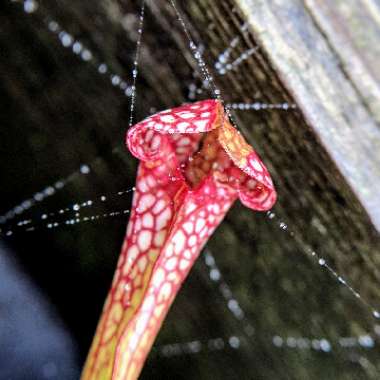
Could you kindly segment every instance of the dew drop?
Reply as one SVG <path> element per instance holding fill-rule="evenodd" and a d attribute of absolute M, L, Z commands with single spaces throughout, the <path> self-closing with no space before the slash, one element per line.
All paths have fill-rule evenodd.
<path fill-rule="evenodd" d="M 27 13 L 31 13 L 35 12 L 38 8 L 38 3 L 34 0 L 27 0 L 25 1 L 24 2 L 24 11 Z"/>
<path fill-rule="evenodd" d="M 80 54 L 83 48 L 82 44 L 80 42 L 76 41 L 73 45 L 73 52 L 76 54 Z"/>
<path fill-rule="evenodd" d="M 214 281 L 219 281 L 221 277 L 220 271 L 217 269 L 215 268 L 211 270 L 209 276 L 210 274 L 210 279 Z"/>
<path fill-rule="evenodd" d="M 73 41 L 73 38 L 68 33 L 62 32 L 62 35 L 60 35 L 61 42 L 64 47 L 68 47 L 72 45 Z"/>
<path fill-rule="evenodd" d="M 54 186 L 56 189 L 62 189 L 64 187 L 64 183 L 63 181 L 59 181 L 55 183 Z"/>
<path fill-rule="evenodd" d="M 23 208 L 21 206 L 17 206 L 14 210 L 16 214 L 21 214 L 23 212 Z"/>
<path fill-rule="evenodd" d="M 229 343 L 232 348 L 237 349 L 240 347 L 240 340 L 239 338 L 235 336 L 231 336 L 229 339 Z"/>
<path fill-rule="evenodd" d="M 85 164 L 80 167 L 80 171 L 82 174 L 86 174 L 90 173 L 90 167 L 87 165 Z"/>
<path fill-rule="evenodd" d="M 111 81 L 112 85 L 117 86 L 120 84 L 121 80 L 121 79 L 118 75 L 114 75 L 111 77 Z"/>
<path fill-rule="evenodd" d="M 59 30 L 59 26 L 57 22 L 55 21 L 50 21 L 48 25 L 49 30 L 52 32 L 57 32 Z"/>
<path fill-rule="evenodd" d="M 92 58 L 92 54 L 89 50 L 85 49 L 81 54 L 81 58 L 85 61 L 90 61 Z"/>
<path fill-rule="evenodd" d="M 210 255 L 206 255 L 205 258 L 206 265 L 210 266 L 214 266 L 215 265 L 215 261 L 214 257 Z"/>
<path fill-rule="evenodd" d="M 322 351 L 326 352 L 330 352 L 331 350 L 331 346 L 330 342 L 325 339 L 321 339 L 320 343 L 320 347 Z"/>
<path fill-rule="evenodd" d="M 34 195 L 34 199 L 37 201 L 41 201 L 44 197 L 42 193 L 37 193 Z"/>
<path fill-rule="evenodd" d="M 132 96 L 133 92 L 133 88 L 134 87 L 130 86 L 125 90 L 125 95 L 129 97 Z"/>
<path fill-rule="evenodd" d="M 277 347 L 281 347 L 283 343 L 283 339 L 279 336 L 274 336 L 272 342 L 273 340 L 273 344 Z"/>
<path fill-rule="evenodd" d="M 44 194 L 47 196 L 50 196 L 54 194 L 55 192 L 55 191 L 54 187 L 50 186 L 48 187 L 44 190 Z"/>
<path fill-rule="evenodd" d="M 359 343 L 362 347 L 369 348 L 373 348 L 375 343 L 372 337 L 368 335 L 360 335 L 358 339 Z"/>
<path fill-rule="evenodd" d="M 22 205 L 22 206 L 25 210 L 30 208 L 32 205 L 31 201 L 29 200 L 27 200 L 23 202 Z"/>
<path fill-rule="evenodd" d="M 102 74 L 105 74 L 106 73 L 108 69 L 106 64 L 103 63 L 99 65 L 98 68 L 98 72 Z"/>

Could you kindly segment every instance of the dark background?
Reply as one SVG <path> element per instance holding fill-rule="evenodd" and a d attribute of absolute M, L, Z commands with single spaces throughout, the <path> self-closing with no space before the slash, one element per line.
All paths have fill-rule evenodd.
<path fill-rule="evenodd" d="M 359 301 L 309 254 L 313 249 L 350 281 L 365 299 L 378 306 L 378 238 L 362 208 L 309 127 L 305 123 L 301 112 L 296 110 L 237 111 L 234 115 L 242 131 L 268 164 L 279 192 L 279 201 L 273 211 L 276 215 L 272 220 L 265 214 L 252 212 L 237 204 L 209 243 L 209 254 L 199 259 L 171 310 L 142 375 L 144 379 L 377 379 L 380 366 L 378 343 L 379 326 L 372 316 L 372 310 Z M 91 341 L 112 276 L 128 218 L 108 214 L 130 208 L 131 194 L 117 195 L 134 185 L 136 163 L 123 145 L 129 118 L 129 98 L 119 86 L 111 83 L 115 72 L 130 84 L 137 37 L 138 2 L 112 1 L 64 1 L 40 2 L 33 14 L 24 11 L 28 3 L 5 1 L 0 6 L 0 215 L 63 179 L 66 186 L 0 227 L 8 253 L 20 264 L 16 278 L 30 277 L 53 308 L 45 322 L 52 320 L 74 340 L 56 333 L 56 352 L 69 351 L 60 344 L 68 338 L 76 367 L 81 366 Z M 189 89 L 201 83 L 187 40 L 167 1 L 148 2 L 137 86 L 136 121 L 160 109 L 176 106 L 189 100 Z M 229 76 L 215 78 L 228 102 L 261 101 L 271 103 L 293 102 L 262 51 Z M 205 47 L 205 59 L 211 69 L 217 56 L 239 32 L 242 16 L 224 1 L 220 8 L 204 8 L 204 1 L 178 2 L 196 42 L 201 40 Z M 69 47 L 62 46 L 62 34 L 48 30 L 53 20 L 91 51 L 92 59 L 85 61 Z M 107 214 L 99 220 L 62 226 L 62 221 L 73 218 L 73 211 L 60 215 L 58 211 L 92 200 L 93 206 L 80 209 L 80 218 Z M 15 335 L 14 340 L 0 341 L 0 364 L 17 354 L 17 347 L 26 345 Z M 233 53 L 234 59 L 255 44 L 254 36 L 247 34 Z M 46 345 L 39 331 L 21 321 L 18 329 L 33 330 L 42 343 L 35 348 L 46 356 Z M 31 285 L 1 303 L 8 311 Z M 28 226 L 17 226 L 17 221 L 31 218 L 35 224 L 36 231 L 25 232 Z M 48 228 L 41 215 L 56 213 L 49 221 L 61 223 L 57 228 Z M 4 375 L 4 379 L 31 379 L 27 373 Z M 13 290 L 16 285 L 2 277 L 0 285 Z M 63 370 L 54 377 L 61 379 L 77 377 Z M 98 66 L 104 62 L 110 67 L 106 74 L 98 73 Z M 197 99 L 211 97 L 207 89 L 196 94 Z M 25 307 L 19 310 L 34 319 L 36 315 Z M 81 173 L 84 163 L 90 167 L 90 173 Z M 28 300 L 41 297 L 32 292 Z M 2 318 L 16 318 L 1 312 Z"/>

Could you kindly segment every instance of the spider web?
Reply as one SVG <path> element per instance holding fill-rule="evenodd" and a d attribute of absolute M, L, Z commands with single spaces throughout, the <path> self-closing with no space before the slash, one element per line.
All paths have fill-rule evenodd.
<path fill-rule="evenodd" d="M 331 307 L 347 289 L 339 291 L 338 282 L 345 284 L 345 280 L 333 270 L 322 256 L 310 247 L 308 252 L 320 266 L 334 275 L 330 278 L 297 253 L 296 240 L 290 226 L 272 212 L 256 224 L 255 236 L 244 228 L 236 234 L 248 243 L 236 243 L 244 257 L 234 256 L 245 265 L 253 251 L 261 252 L 254 260 L 253 268 L 260 272 L 260 268 L 267 271 L 266 276 L 253 273 L 231 273 L 232 260 L 213 253 L 219 251 L 218 241 L 211 242 L 208 253 L 204 257 L 205 264 L 198 263 L 173 311 L 161 337 L 162 347 L 158 341 L 156 351 L 161 357 L 170 358 L 186 354 L 193 355 L 193 369 L 221 374 L 229 365 L 235 372 L 243 364 L 246 373 L 261 374 L 267 378 L 284 370 L 290 377 L 301 370 L 292 362 L 301 357 L 303 365 L 312 358 L 318 366 L 334 367 L 357 376 L 360 371 L 370 375 L 372 366 L 377 366 L 373 351 L 379 330 L 364 315 L 368 311 L 355 301 L 344 295 L 344 303 L 339 302 L 339 307 L 346 307 L 352 320 L 360 327 L 355 331 L 331 317 Z M 41 189 L 2 216 L 4 222 L 15 221 L 11 228 L 4 229 L 6 235 L 21 228 L 24 232 L 39 218 L 46 228 L 30 240 L 39 247 L 47 241 L 61 240 L 61 253 L 65 257 L 73 239 L 80 237 L 79 247 L 75 250 L 82 261 L 94 261 L 96 256 L 88 253 L 92 249 L 103 257 L 105 251 L 118 252 L 117 244 L 95 248 L 95 235 L 100 228 L 103 236 L 108 236 L 107 243 L 121 241 L 124 221 L 118 220 L 117 233 L 102 223 L 92 227 L 84 226 L 88 222 L 124 215 L 128 210 L 127 201 L 122 205 L 119 200 L 130 194 L 133 187 L 133 176 L 126 183 L 117 172 L 127 167 L 132 174 L 133 163 L 122 149 L 111 145 L 103 149 L 109 153 L 93 154 L 93 160 L 81 160 L 77 170 L 66 176 L 56 175 L 57 181 L 47 181 L 41 176 Z M 35 1 L 18 2 L 37 25 L 36 30 L 49 29 L 62 47 L 73 51 L 64 56 L 64 65 L 70 54 L 82 60 L 81 75 L 90 72 L 89 77 L 102 76 L 102 89 L 111 84 L 117 96 L 113 95 L 112 100 L 120 98 L 113 106 L 125 107 L 126 101 L 132 98 L 133 112 L 137 70 L 143 73 L 143 87 L 158 83 L 159 73 L 154 72 L 150 54 L 142 48 L 140 65 L 137 59 L 131 60 L 141 34 L 135 34 L 129 46 L 116 48 L 117 55 L 128 55 L 124 62 L 136 74 L 131 77 L 118 64 L 105 62 L 101 57 L 102 53 L 91 47 L 91 36 L 76 37 L 74 23 L 60 21 Z M 164 97 L 168 103 L 180 94 L 185 94 L 191 100 L 201 97 L 220 96 L 220 91 L 213 83 L 213 78 L 195 70 L 197 65 L 204 66 L 206 61 L 201 55 L 208 50 L 201 42 L 187 41 L 180 27 L 171 38 L 189 46 L 189 56 L 179 56 L 176 50 L 175 57 L 186 64 L 181 74 L 184 84 L 173 83 Z M 243 72 L 244 62 L 257 52 L 257 47 L 250 47 L 237 54 L 234 49 L 244 44 L 240 37 L 233 37 L 218 55 L 213 65 L 217 73 L 223 77 L 229 71 Z M 260 232 L 273 228 L 284 230 L 284 251 L 272 252 L 278 262 L 274 269 L 264 256 L 266 242 L 260 241 Z M 280 112 L 295 107 L 285 101 L 271 104 L 254 99 L 250 102 L 224 102 L 232 110 L 258 110 Z M 174 105 L 156 102 L 153 96 L 137 89 L 136 119 L 153 112 L 163 105 L 170 107 Z M 317 317 L 312 330 L 308 329 L 307 320 L 292 314 L 292 306 L 301 311 L 304 295 L 321 300 L 313 311 Z M 139 21 L 138 5 L 125 5 L 127 12 L 123 18 L 125 31 L 133 34 Z M 85 277 L 88 283 L 81 295 L 84 299 L 95 292 L 99 298 L 104 296 L 109 278 L 103 280 L 97 289 L 91 293 L 93 282 Z M 168 364 L 176 378 L 193 378 L 191 373 L 176 372 L 177 364 L 170 360 Z M 120 161 L 115 165 L 115 172 L 105 175 L 104 162 Z M 200 301 L 198 307 L 189 304 L 191 299 L 204 293 L 208 302 Z M 282 314 L 283 324 L 275 317 L 273 321 L 260 319 L 261 312 L 265 315 Z M 157 36 L 157 46 L 173 45 L 166 36 Z M 49 261 L 45 252 L 38 260 L 48 262 L 47 267 L 54 271 L 56 263 Z M 273 364 L 273 372 L 260 362 L 266 355 Z M 47 230 L 60 227 L 64 227 L 60 235 L 46 234 Z M 153 17 L 145 23 L 151 29 L 159 27 Z M 184 319 L 191 310 L 198 316 L 197 321 Z M 194 339 L 194 335 L 186 335 L 190 332 L 203 331 L 203 337 Z M 160 14 L 155 4 L 147 2 L 154 15 Z M 90 192 L 86 189 L 95 183 L 102 191 Z M 178 13 L 182 27 L 187 23 L 182 10 Z M 204 364 L 208 357 L 214 357 L 215 352 L 219 355 L 212 364 Z M 356 290 L 348 288 L 360 302 L 362 298 Z M 51 166 L 46 169 L 45 178 L 52 178 Z M 68 230 L 69 226 L 79 224 L 82 230 Z M 111 274 L 115 258 L 106 264 Z M 247 26 L 243 22 L 240 26 L 242 33 L 247 33 Z M 366 303 L 373 315 L 378 316 L 376 309 Z M 75 73 L 71 73 L 73 82 L 80 83 Z M 100 309 L 100 305 L 91 309 L 87 316 Z M 210 310 L 210 316 L 204 317 L 201 310 Z M 18 247 L 25 262 L 25 248 Z M 147 374 L 154 366 L 155 360 L 153 355 L 152 366 L 148 365 Z M 95 202 L 100 204 L 100 211 L 94 210 Z M 277 293 L 290 296 L 288 300 L 280 297 Z M 79 201 L 78 194 L 89 194 Z M 251 356 L 257 356 L 257 360 L 250 364 Z M 32 212 L 32 216 L 28 218 L 21 214 Z M 104 185 L 113 182 L 113 190 Z M 284 360 L 290 360 L 290 365 L 284 365 Z M 279 276 L 285 276 L 286 281 L 279 280 Z M 191 327 L 190 320 L 199 328 Z M 297 289 L 296 283 L 305 284 Z M 243 285 L 250 290 L 240 289 Z M 224 376 L 229 379 L 228 370 Z M 222 228 L 221 234 L 228 233 Z M 71 150 L 69 159 L 73 159 Z"/>

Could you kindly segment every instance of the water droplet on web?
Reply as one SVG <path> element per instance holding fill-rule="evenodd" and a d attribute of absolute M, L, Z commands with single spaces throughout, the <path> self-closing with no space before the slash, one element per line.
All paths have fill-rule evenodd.
<path fill-rule="evenodd" d="M 312 345 L 313 349 L 318 350 L 320 349 L 320 343 L 318 339 L 313 339 L 312 341 Z"/>
<path fill-rule="evenodd" d="M 90 61 L 92 59 L 92 55 L 91 51 L 87 50 L 89 49 L 84 49 L 81 54 L 82 55 L 80 55 L 83 61 Z"/>
<path fill-rule="evenodd" d="M 57 181 L 54 185 L 55 188 L 59 190 L 63 188 L 65 184 L 64 183 L 63 181 Z"/>
<path fill-rule="evenodd" d="M 51 21 L 48 23 L 48 27 L 50 31 L 54 33 L 58 31 L 59 30 L 59 26 L 57 22 L 55 21 Z"/>
<path fill-rule="evenodd" d="M 257 111 L 269 109 L 272 110 L 284 110 L 295 109 L 296 105 L 295 104 L 283 103 L 275 103 L 273 104 L 269 103 L 256 102 L 252 103 L 227 103 L 226 106 L 230 108 L 239 110 L 244 111 L 252 110 Z"/>
<path fill-rule="evenodd" d="M 321 339 L 319 343 L 320 347 L 321 350 L 325 352 L 330 352 L 331 350 L 331 346 L 330 342 L 325 339 Z"/>
<path fill-rule="evenodd" d="M 44 197 L 42 193 L 37 193 L 34 195 L 34 199 L 37 201 L 41 201 Z"/>
<path fill-rule="evenodd" d="M 366 348 L 373 348 L 375 344 L 374 340 L 371 336 L 367 335 L 360 335 L 358 339 L 359 345 Z"/>
<path fill-rule="evenodd" d="M 15 211 L 16 214 L 21 214 L 23 212 L 23 208 L 21 206 L 17 206 L 14 211 Z"/>
<path fill-rule="evenodd" d="M 27 201 L 23 201 L 21 206 L 25 209 L 25 210 L 30 208 L 32 206 L 32 202 L 29 200 L 25 200 Z"/>
<path fill-rule="evenodd" d="M 98 72 L 102 74 L 105 74 L 106 73 L 108 69 L 106 64 L 104 63 L 103 63 L 99 65 L 98 68 Z"/>
<path fill-rule="evenodd" d="M 240 347 L 240 340 L 239 338 L 235 336 L 231 336 L 229 339 L 229 343 L 232 348 L 237 349 Z"/>
<path fill-rule="evenodd" d="M 112 75 L 111 77 L 111 81 L 112 85 L 117 86 L 120 84 L 121 80 L 121 78 L 117 75 Z"/>
<path fill-rule="evenodd" d="M 286 343 L 288 347 L 295 348 L 297 345 L 297 340 L 293 337 L 289 337 L 286 339 Z"/>
<path fill-rule="evenodd" d="M 218 269 L 214 268 L 210 271 L 210 279 L 213 281 L 219 281 L 221 277 L 220 271 Z"/>
<path fill-rule="evenodd" d="M 324 259 L 322 258 L 321 257 L 318 261 L 319 265 L 324 266 L 326 263 Z"/>
<path fill-rule="evenodd" d="M 215 264 L 215 260 L 213 256 L 209 254 L 206 254 L 205 257 L 205 262 L 207 266 L 214 266 Z"/>
<path fill-rule="evenodd" d="M 80 54 L 83 48 L 82 44 L 78 41 L 76 41 L 73 45 L 73 52 L 76 54 Z"/>
<path fill-rule="evenodd" d="M 90 173 L 90 167 L 87 165 L 85 164 L 80 167 L 80 171 L 82 174 L 86 174 Z"/>
<path fill-rule="evenodd" d="M 139 59 L 140 55 L 141 43 L 143 31 L 145 12 L 145 1 L 143 1 L 141 5 L 140 13 L 139 17 L 138 36 L 136 44 L 136 48 L 134 60 L 134 66 L 132 72 L 132 81 L 133 83 L 131 87 L 126 89 L 124 94 L 131 97 L 130 107 L 129 126 L 130 128 L 133 124 L 133 121 L 135 105 L 136 97 L 136 84 L 138 72 Z M 129 94 L 129 90 L 130 88 L 130 96 Z"/>
<path fill-rule="evenodd" d="M 25 0 L 24 3 L 24 11 L 27 13 L 31 13 L 35 12 L 38 8 L 38 4 L 37 1 L 33 0 Z"/>
<path fill-rule="evenodd" d="M 55 191 L 54 187 L 50 186 L 48 187 L 43 191 L 44 195 L 49 196 L 53 195 L 55 192 Z"/>
<path fill-rule="evenodd" d="M 341 284 L 346 284 L 346 282 L 340 275 L 338 278 L 339 282 L 343 283 Z"/>
<path fill-rule="evenodd" d="M 60 32 L 59 35 L 59 37 L 63 46 L 66 47 L 70 47 L 72 45 L 73 41 L 73 40 L 72 36 L 65 32 Z"/>
<path fill-rule="evenodd" d="M 279 336 L 274 336 L 272 340 L 273 344 L 277 347 L 281 347 L 283 344 L 283 339 Z"/>

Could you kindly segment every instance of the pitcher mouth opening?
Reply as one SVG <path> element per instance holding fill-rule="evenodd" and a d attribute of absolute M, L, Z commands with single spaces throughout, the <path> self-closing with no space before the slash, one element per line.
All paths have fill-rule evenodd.
<path fill-rule="evenodd" d="M 127 143 L 132 155 L 145 162 L 145 167 L 156 172 L 157 178 L 167 182 L 180 180 L 191 191 L 195 191 L 209 178 L 220 187 L 225 187 L 237 192 L 240 199 L 247 207 L 257 210 L 264 211 L 270 209 L 276 201 L 276 193 L 269 173 L 254 150 L 230 121 L 220 102 L 213 100 L 208 100 L 161 112 L 144 120 L 130 129 L 127 136 Z M 162 176 L 165 172 L 167 177 Z"/>
<path fill-rule="evenodd" d="M 219 185 L 228 187 L 238 190 L 243 183 L 250 190 L 260 190 L 260 185 L 255 179 L 251 178 L 239 168 L 234 163 L 218 140 L 220 130 L 216 129 L 205 134 L 202 134 L 198 144 L 198 149 L 187 159 L 186 163 L 181 164 L 181 171 L 187 184 L 190 189 L 196 189 L 206 178 L 211 176 Z"/>

